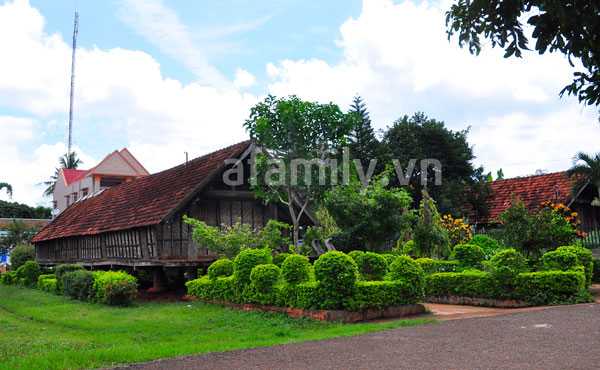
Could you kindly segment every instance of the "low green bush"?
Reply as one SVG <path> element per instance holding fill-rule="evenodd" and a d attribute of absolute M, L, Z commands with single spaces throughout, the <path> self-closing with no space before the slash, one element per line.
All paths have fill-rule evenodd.
<path fill-rule="evenodd" d="M 561 271 L 565 271 L 570 270 L 579 265 L 577 255 L 571 252 L 563 250 L 557 250 L 548 252 L 543 255 L 540 260 L 543 270 L 548 271 L 554 270 Z"/>
<path fill-rule="evenodd" d="M 513 284 L 515 278 L 518 274 L 526 271 L 526 264 L 523 255 L 518 252 L 514 249 L 506 249 L 499 252 L 492 257 L 491 262 L 492 267 L 491 270 L 494 279 L 498 280 L 502 285 L 509 286 Z"/>
<path fill-rule="evenodd" d="M 86 270 L 83 266 L 75 264 L 64 264 L 62 265 L 58 265 L 54 267 L 54 274 L 57 280 L 58 288 L 59 288 L 59 292 L 62 293 L 63 291 L 62 281 L 63 281 L 62 277 L 66 274 L 73 271 L 82 270 Z"/>
<path fill-rule="evenodd" d="M 469 270 L 462 272 L 437 273 L 427 276 L 426 281 L 425 292 L 427 295 L 442 296 L 458 296 L 487 298 L 498 298 L 498 288 L 496 283 L 490 273 L 476 270 Z"/>
<path fill-rule="evenodd" d="M 395 261 L 390 267 L 390 280 L 402 280 L 406 282 L 410 285 L 416 287 L 420 287 L 422 288 L 424 283 L 425 273 L 418 262 L 407 256 L 399 256 Z"/>
<path fill-rule="evenodd" d="M 352 300 L 349 300 L 345 308 L 348 310 L 356 310 L 372 308 L 382 308 L 394 306 L 398 306 L 413 303 L 420 301 L 423 295 L 423 290 L 416 290 L 408 283 L 402 280 L 394 281 L 357 281 L 355 289 L 355 294 Z"/>
<path fill-rule="evenodd" d="M 360 276 L 361 280 L 374 281 L 379 281 L 384 280 L 386 274 L 388 270 L 388 266 L 384 257 L 378 254 L 371 252 L 367 252 L 359 255 L 354 259 Z"/>
<path fill-rule="evenodd" d="M 494 255 L 500 250 L 500 246 L 497 240 L 482 234 L 480 234 L 472 237 L 469 244 L 476 245 L 482 248 L 486 259 Z"/>
<path fill-rule="evenodd" d="M 458 270 L 460 270 L 459 262 L 455 260 L 435 260 L 436 270 L 436 272 L 458 272 Z"/>
<path fill-rule="evenodd" d="M 92 272 L 85 270 L 78 270 L 74 271 L 68 272 L 61 276 L 64 295 L 73 299 L 84 301 L 90 300 L 94 296 L 94 292 L 93 288 L 94 284 L 94 275 Z"/>
<path fill-rule="evenodd" d="M 278 304 L 291 308 L 310 309 L 323 309 L 321 296 L 319 295 L 320 291 L 317 282 L 311 281 L 313 282 L 307 282 L 296 284 L 285 284 L 281 287 Z"/>
<path fill-rule="evenodd" d="M 281 269 L 273 264 L 264 264 L 262 265 L 258 265 L 253 268 L 250 275 L 251 283 L 259 292 L 264 293 L 270 292 L 275 285 L 279 280 L 281 276 Z"/>
<path fill-rule="evenodd" d="M 234 281 L 242 290 L 244 285 L 250 285 L 250 275 L 253 268 L 258 265 L 272 263 L 271 251 L 268 249 L 246 249 L 239 253 L 234 260 Z"/>
<path fill-rule="evenodd" d="M 287 253 L 279 253 L 273 257 L 273 264 L 281 268 L 283 263 L 287 257 L 291 256 L 293 254 Z"/>
<path fill-rule="evenodd" d="M 388 268 L 388 272 L 389 270 L 389 266 L 394 262 L 397 257 L 397 255 L 386 253 L 384 254 L 381 255 L 383 256 L 386 261 Z"/>
<path fill-rule="evenodd" d="M 430 258 L 420 258 L 415 260 L 417 261 L 415 262 L 419 263 L 419 264 L 426 274 L 430 274 L 438 272 L 437 269 L 437 265 L 435 260 Z"/>
<path fill-rule="evenodd" d="M 364 254 L 366 252 L 359 250 L 353 250 L 346 254 L 356 262 L 357 257 Z"/>
<path fill-rule="evenodd" d="M 10 255 L 11 269 L 16 271 L 20 267 L 24 265 L 28 261 L 35 261 L 35 250 L 34 246 L 30 245 L 17 245 L 11 250 Z"/>
<path fill-rule="evenodd" d="M 577 257 L 578 261 L 578 265 L 584 266 L 586 281 L 586 287 L 588 287 L 591 283 L 593 272 L 593 261 L 592 254 L 590 250 L 584 247 L 580 246 L 561 246 L 555 250 L 559 252 L 562 251 L 574 253 Z"/>
<path fill-rule="evenodd" d="M 8 272 L 1 276 L 1 282 L 6 285 L 12 285 L 17 283 L 16 278 L 16 271 L 8 271 Z"/>
<path fill-rule="evenodd" d="M 234 269 L 234 263 L 230 259 L 224 258 L 226 259 L 220 259 L 214 262 L 210 265 L 208 269 L 207 274 L 211 280 L 215 280 L 219 277 L 225 277 L 233 275 Z"/>
<path fill-rule="evenodd" d="M 37 262 L 33 261 L 27 261 L 24 265 L 20 266 L 16 271 L 16 278 L 18 282 L 30 287 L 37 287 L 38 277 L 43 274 L 41 268 Z"/>
<path fill-rule="evenodd" d="M 44 291 L 55 294 L 58 294 L 57 285 L 57 281 L 54 274 L 43 274 L 38 277 L 38 281 L 37 285 L 38 289 Z"/>
<path fill-rule="evenodd" d="M 314 265 L 315 271 L 315 276 L 318 282 L 319 293 L 321 296 L 323 308 L 328 309 L 340 309 L 344 307 L 344 301 L 353 295 L 354 287 L 358 277 L 356 264 L 353 259 L 343 253 L 338 251 L 328 252 L 320 256 Z"/>
<path fill-rule="evenodd" d="M 286 258 L 282 264 L 282 275 L 285 282 L 289 284 L 293 284 L 302 283 L 308 281 L 310 277 L 310 270 L 311 266 L 308 258 L 304 256 L 298 255 L 291 255 Z"/>
<path fill-rule="evenodd" d="M 93 273 L 94 280 L 93 284 L 94 300 L 109 305 L 127 306 L 132 304 L 137 292 L 137 279 L 134 277 L 122 271 L 97 271 Z"/>
<path fill-rule="evenodd" d="M 236 295 L 233 280 L 233 276 L 224 277 L 220 277 L 215 280 L 208 279 L 208 275 L 204 277 L 187 282 L 186 285 L 188 289 L 188 295 L 203 299 L 231 301 L 236 301 Z"/>
<path fill-rule="evenodd" d="M 567 271 L 539 271 L 541 272 L 522 273 L 517 276 L 515 281 L 516 291 L 516 295 L 520 298 L 536 304 L 550 304 L 549 299 L 557 303 L 562 302 L 568 302 L 570 297 L 574 296 L 585 289 L 585 276 L 583 272 Z"/>
<path fill-rule="evenodd" d="M 454 258 L 458 261 L 461 266 L 476 267 L 484 260 L 485 254 L 483 248 L 477 245 L 471 244 L 459 244 L 454 247 L 453 254 Z"/>

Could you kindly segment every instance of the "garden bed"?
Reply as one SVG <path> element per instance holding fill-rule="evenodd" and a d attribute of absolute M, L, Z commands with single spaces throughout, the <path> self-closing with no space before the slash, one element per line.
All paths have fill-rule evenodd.
<path fill-rule="evenodd" d="M 512 299 L 500 299 L 484 298 L 461 296 L 443 296 L 427 295 L 423 298 L 423 302 L 430 303 L 448 304 L 457 305 L 483 306 L 487 307 L 510 308 L 517 308 L 530 307 L 531 305 L 524 301 Z"/>
<path fill-rule="evenodd" d="M 264 305 L 252 303 L 237 303 L 228 301 L 216 300 L 202 300 L 209 303 L 224 305 L 247 311 L 260 311 L 274 313 L 283 313 L 290 317 L 295 318 L 305 317 L 316 321 L 327 322 L 332 322 L 353 323 L 378 319 L 403 317 L 425 313 L 425 307 L 421 304 L 410 304 L 399 306 L 376 309 L 372 308 L 358 311 L 336 310 L 317 310 L 292 308 Z"/>

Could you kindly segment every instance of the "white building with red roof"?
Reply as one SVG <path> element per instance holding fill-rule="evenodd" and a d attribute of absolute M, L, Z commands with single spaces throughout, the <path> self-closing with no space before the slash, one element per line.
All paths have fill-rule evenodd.
<path fill-rule="evenodd" d="M 106 189 L 137 178 L 149 175 L 148 172 L 126 148 L 120 151 L 116 150 L 107 156 L 96 166 L 89 170 L 67 169 L 59 169 L 58 177 L 56 183 L 53 195 L 53 208 L 61 212 L 78 200 L 89 195 L 96 193 L 102 189 Z"/>

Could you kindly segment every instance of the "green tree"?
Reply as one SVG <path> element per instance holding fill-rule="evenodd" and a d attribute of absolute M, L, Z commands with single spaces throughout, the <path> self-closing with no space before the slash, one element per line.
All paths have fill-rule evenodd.
<path fill-rule="evenodd" d="M 8 253 L 17 245 L 25 244 L 29 244 L 29 242 L 41 229 L 39 226 L 35 225 L 28 226 L 25 222 L 17 220 L 13 220 L 5 229 L 7 231 L 7 235 L 0 239 L 0 248 L 4 253 Z"/>
<path fill-rule="evenodd" d="M 15 202 L 9 202 L 0 200 L 0 218 L 28 218 L 47 219 L 51 218 L 51 208 L 42 206 L 38 206 L 34 208 L 27 205 Z"/>
<path fill-rule="evenodd" d="M 393 159 L 397 159 L 402 167 L 402 171 L 406 173 L 411 159 L 417 159 L 408 184 L 408 191 L 413 200 L 413 207 L 417 208 L 421 200 L 421 170 L 420 161 L 431 158 L 440 161 L 442 168 L 442 184 L 430 186 L 428 190 L 430 194 L 437 202 L 437 206 L 442 214 L 450 214 L 456 217 L 464 216 L 466 205 L 479 214 L 486 214 L 488 208 L 487 201 L 491 196 L 491 190 L 485 182 L 485 177 L 482 167 L 475 168 L 472 163 L 475 157 L 472 149 L 467 142 L 468 129 L 456 132 L 446 128 L 444 122 L 429 118 L 419 112 L 411 117 L 405 116 L 397 120 L 386 131 L 383 140 L 386 162 L 390 163 Z M 432 168 L 428 168 L 426 176 L 429 183 L 433 183 L 436 173 Z M 395 179 L 394 185 L 400 186 L 399 180 Z"/>
<path fill-rule="evenodd" d="M 43 185 L 47 186 L 43 194 L 45 196 L 49 196 L 53 195 L 55 187 L 59 174 L 59 168 L 68 169 L 76 169 L 83 163 L 81 159 L 77 158 L 75 150 L 60 157 L 59 158 L 59 167 L 55 169 L 55 172 L 53 176 L 51 176 L 50 180 L 43 183 Z"/>
<path fill-rule="evenodd" d="M 349 185 L 340 185 L 335 187 L 327 194 L 325 206 L 337 225 L 345 235 L 345 239 L 351 241 L 351 246 L 336 245 L 336 248 L 347 251 L 354 246 L 360 246 L 369 251 L 379 252 L 384 244 L 404 233 L 408 230 L 414 217 L 408 209 L 412 200 L 404 189 L 392 188 L 387 185 L 392 174 L 393 170 L 389 168 L 381 174 L 374 177 L 367 187 L 363 188 L 361 182 L 355 177 Z"/>
<path fill-rule="evenodd" d="M 414 235 L 414 252 L 417 257 L 442 257 L 447 258 L 450 254 L 451 250 L 450 245 L 450 238 L 439 214 L 434 201 L 425 188 L 422 191 L 422 198 L 419 209 L 419 213 L 416 224 L 413 231 Z"/>
<path fill-rule="evenodd" d="M 576 197 L 581 190 L 587 185 L 590 184 L 596 188 L 600 198 L 600 153 L 597 153 L 593 156 L 583 152 L 578 152 L 573 160 L 573 166 L 565 172 L 566 176 L 570 178 L 574 178 L 575 180 L 572 186 L 571 193 L 573 197 Z"/>
<path fill-rule="evenodd" d="M 356 114 L 358 119 L 356 124 L 350 135 L 350 154 L 353 159 L 359 159 L 363 166 L 368 166 L 370 161 L 378 158 L 380 144 L 376 137 L 372 127 L 370 118 L 364 102 L 360 96 L 356 96 L 354 99 L 349 112 Z"/>
<path fill-rule="evenodd" d="M 596 0 L 540 0 L 504 1 L 482 0 L 459 0 L 446 14 L 447 31 L 449 38 L 457 33 L 460 46 L 468 45 L 469 51 L 476 54 L 480 53 L 482 41 L 481 36 L 491 42 L 492 48 L 497 45 L 505 50 L 505 57 L 515 56 L 521 58 L 523 50 L 528 50 L 529 42 L 523 31 L 524 22 L 533 27 L 532 37 L 536 39 L 535 48 L 540 54 L 557 51 L 566 55 L 572 67 L 572 58 L 579 59 L 587 72 L 574 72 L 575 80 L 560 92 L 561 97 L 565 92 L 578 96 L 579 101 L 592 105 L 600 104 L 600 3 Z"/>
<path fill-rule="evenodd" d="M 11 196 L 12 198 L 13 190 L 13 189 L 11 185 L 7 183 L 3 182 L 0 182 L 0 190 L 5 189 L 10 198 Z"/>
<path fill-rule="evenodd" d="M 335 149 L 340 149 L 346 144 L 348 136 L 356 123 L 355 114 L 343 114 L 337 105 L 331 104 L 320 104 L 302 101 L 296 96 L 278 99 L 270 94 L 265 100 L 252 108 L 249 119 L 245 121 L 244 126 L 252 138 L 257 140 L 260 146 L 267 151 L 268 155 L 260 154 L 255 157 L 255 174 L 251 177 L 252 187 L 256 194 L 267 202 L 275 200 L 287 206 L 293 227 L 294 246 L 298 252 L 299 239 L 298 235 L 300 220 L 315 199 L 321 199 L 331 182 L 332 168 L 329 164 L 336 154 Z"/>

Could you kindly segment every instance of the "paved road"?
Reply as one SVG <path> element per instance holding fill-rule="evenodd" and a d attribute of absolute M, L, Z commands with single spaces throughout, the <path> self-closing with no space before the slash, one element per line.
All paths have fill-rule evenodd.
<path fill-rule="evenodd" d="M 541 310 L 518 312 L 497 316 L 445 321 L 440 323 L 395 329 L 356 336 L 240 350 L 184 357 L 131 365 L 132 369 L 326 369 L 557 369 L 600 369 L 600 304 L 573 305 Z"/>

